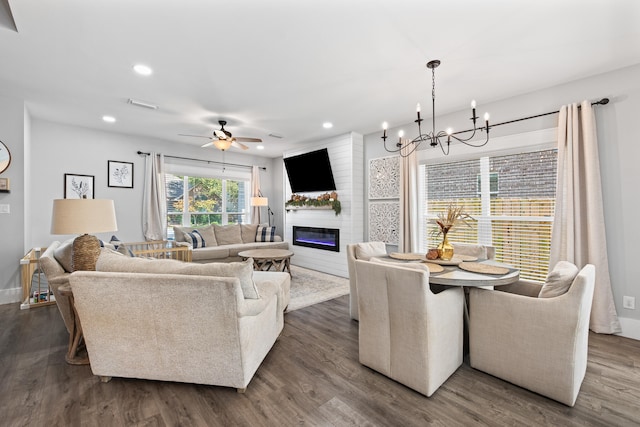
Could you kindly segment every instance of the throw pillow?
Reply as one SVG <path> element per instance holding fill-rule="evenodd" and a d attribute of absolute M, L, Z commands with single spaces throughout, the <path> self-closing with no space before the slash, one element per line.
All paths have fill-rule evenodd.
<path fill-rule="evenodd" d="M 385 256 L 387 255 L 385 243 L 381 242 L 365 242 L 356 244 L 355 253 L 355 258 L 367 261 L 372 257 L 377 256 Z"/>
<path fill-rule="evenodd" d="M 112 235 L 109 243 L 114 246 L 117 251 L 119 245 L 122 243 L 119 238 L 115 235 Z"/>
<path fill-rule="evenodd" d="M 538 296 L 540 298 L 550 298 L 562 295 L 568 291 L 579 270 L 577 266 L 567 261 L 559 261 L 549 273 L 545 282 L 542 287 Z"/>
<path fill-rule="evenodd" d="M 206 241 L 198 230 L 194 230 L 191 232 L 185 233 L 185 238 L 188 243 L 190 243 L 193 249 L 206 247 Z"/>
<path fill-rule="evenodd" d="M 251 243 L 256 241 L 256 234 L 258 226 L 258 224 L 241 224 L 241 233 L 242 243 Z"/>
<path fill-rule="evenodd" d="M 73 272 L 73 239 L 70 239 L 63 242 L 55 249 L 54 253 L 54 257 L 58 262 L 62 266 L 66 272 Z"/>
<path fill-rule="evenodd" d="M 123 245 L 122 243 L 117 246 L 116 252 L 129 257 L 133 257 L 135 256 L 133 252 L 124 244 Z"/>
<path fill-rule="evenodd" d="M 99 239 L 100 247 L 105 247 L 109 249 L 115 250 L 117 249 L 115 245 L 111 243 L 105 242 Z"/>
<path fill-rule="evenodd" d="M 222 226 L 214 224 L 213 227 L 214 227 L 215 235 L 218 245 L 222 245 L 239 244 L 243 243 L 241 235 L 241 229 L 239 224 L 233 224 Z"/>
<path fill-rule="evenodd" d="M 197 230 L 203 238 L 206 243 L 207 247 L 216 246 L 218 245 L 214 232 L 213 224 L 206 226 L 197 228 L 193 227 L 182 227 L 174 226 L 174 238 L 176 242 L 190 242 L 186 237 L 187 234 Z"/>
<path fill-rule="evenodd" d="M 253 260 L 249 259 L 243 262 L 219 263 L 210 263 L 206 264 L 188 263 L 176 260 L 164 259 L 152 259 L 124 257 L 120 254 L 103 248 L 96 264 L 96 270 L 106 272 L 126 272 L 160 274 L 178 274 L 225 277 L 235 277 L 239 279 L 243 294 L 245 299 L 259 299 L 258 289 L 253 281 Z"/>
<path fill-rule="evenodd" d="M 255 239 L 256 242 L 275 242 L 275 234 L 276 226 L 267 226 L 259 225 L 257 228 Z"/>

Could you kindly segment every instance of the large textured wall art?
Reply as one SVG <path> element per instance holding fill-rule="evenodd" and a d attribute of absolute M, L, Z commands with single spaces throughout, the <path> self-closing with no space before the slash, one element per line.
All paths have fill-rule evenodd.
<path fill-rule="evenodd" d="M 400 156 L 394 156 L 392 157 L 387 157 L 371 159 L 369 163 L 369 199 L 388 199 L 399 198 L 400 180 Z"/>
<path fill-rule="evenodd" d="M 390 244 L 398 245 L 399 239 L 399 217 L 400 215 L 399 202 L 369 202 L 369 241 L 381 241 Z"/>

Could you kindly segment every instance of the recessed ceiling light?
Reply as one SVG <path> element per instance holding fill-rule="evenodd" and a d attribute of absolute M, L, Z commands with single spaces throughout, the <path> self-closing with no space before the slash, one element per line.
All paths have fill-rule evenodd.
<path fill-rule="evenodd" d="M 116 120 L 115 117 L 106 115 L 102 117 L 102 120 L 109 123 L 113 123 L 117 121 Z"/>
<path fill-rule="evenodd" d="M 152 74 L 153 70 L 149 67 L 145 65 L 141 64 L 136 64 L 133 68 L 135 72 L 139 74 L 144 76 L 148 76 Z"/>
<path fill-rule="evenodd" d="M 263 150 L 265 148 L 264 145 L 259 145 L 255 147 L 259 150 Z"/>
<path fill-rule="evenodd" d="M 333 127 L 333 124 L 330 122 L 325 122 L 324 121 L 323 126 L 325 129 L 329 129 Z"/>

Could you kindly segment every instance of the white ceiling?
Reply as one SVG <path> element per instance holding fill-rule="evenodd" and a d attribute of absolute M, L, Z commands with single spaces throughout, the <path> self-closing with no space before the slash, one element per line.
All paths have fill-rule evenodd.
<path fill-rule="evenodd" d="M 219 119 L 225 119 L 233 135 L 263 138 L 266 150 L 249 149 L 251 154 L 274 157 L 295 145 L 351 131 L 366 134 L 378 130 L 385 119 L 393 126 L 409 122 L 413 118 L 416 102 L 422 102 L 424 116 L 430 115 L 431 76 L 424 63 L 439 58 L 443 63 L 436 71 L 437 114 L 465 109 L 473 96 L 481 114 L 482 104 L 631 65 L 640 62 L 640 0 L 235 0 L 7 0 L 0 0 L 0 95 L 23 98 L 32 116 L 56 122 L 200 145 L 207 140 L 177 136 L 181 133 L 210 136 Z M 155 72 L 150 78 L 137 75 L 131 69 L 135 63 L 148 64 Z M 159 110 L 149 110 L 127 104 L 129 97 L 158 105 Z M 100 119 L 104 114 L 115 116 L 118 122 L 109 125 Z M 322 129 L 324 120 L 334 122 L 333 129 Z M 283 139 L 271 138 L 270 133 L 282 135 Z"/>

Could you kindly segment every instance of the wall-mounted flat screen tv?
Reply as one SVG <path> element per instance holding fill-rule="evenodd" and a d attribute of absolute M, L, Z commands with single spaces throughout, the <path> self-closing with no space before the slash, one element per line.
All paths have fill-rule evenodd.
<path fill-rule="evenodd" d="M 296 193 L 326 191 L 331 191 L 336 190 L 335 183 L 329 158 L 327 148 L 295 156 L 284 158 L 284 162 L 292 192 Z"/>

